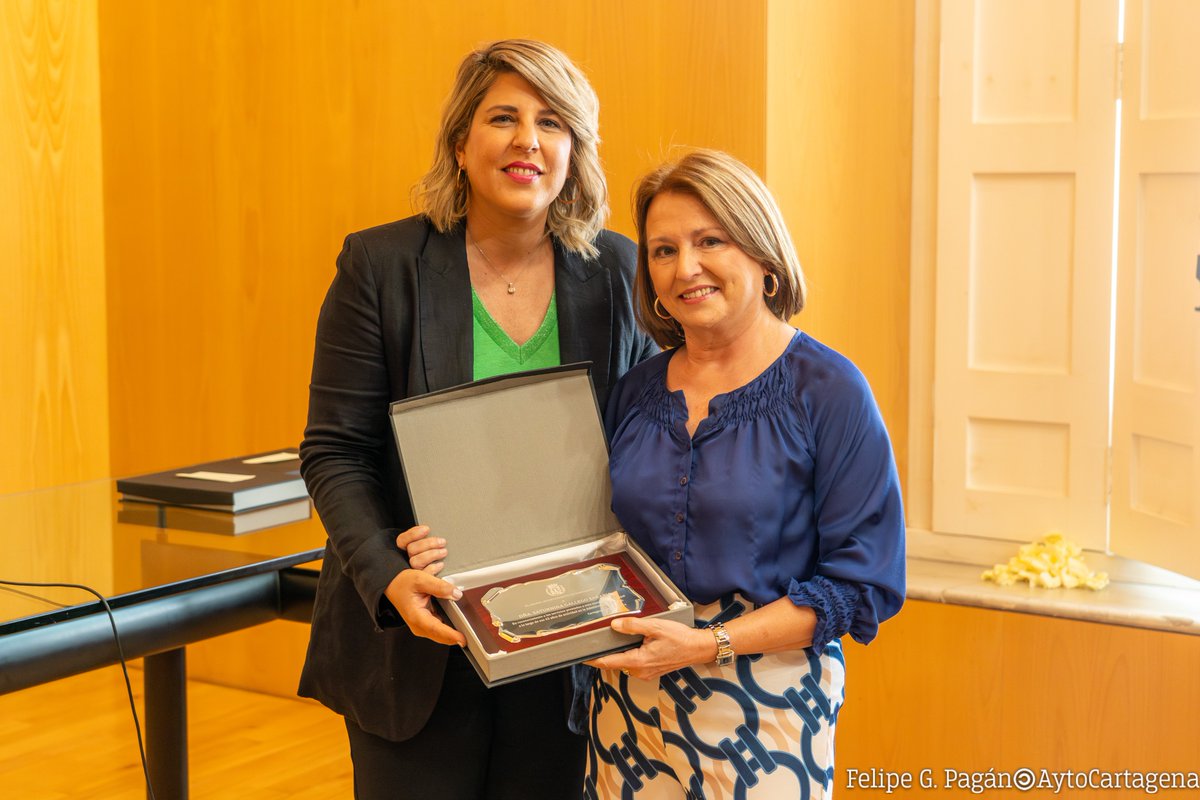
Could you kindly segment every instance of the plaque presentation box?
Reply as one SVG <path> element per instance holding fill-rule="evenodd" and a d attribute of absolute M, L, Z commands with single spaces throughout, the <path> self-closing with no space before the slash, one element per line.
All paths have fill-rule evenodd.
<path fill-rule="evenodd" d="M 636 646 L 641 637 L 614 633 L 609 622 L 618 616 L 642 616 L 693 624 L 693 610 L 689 601 L 621 528 L 611 510 L 607 444 L 586 365 L 571 365 L 493 378 L 393 403 L 389 411 L 416 520 L 447 540 L 449 553 L 441 576 L 464 590 L 461 601 L 438 601 L 449 620 L 467 639 L 466 653 L 485 683 L 493 686 Z"/>

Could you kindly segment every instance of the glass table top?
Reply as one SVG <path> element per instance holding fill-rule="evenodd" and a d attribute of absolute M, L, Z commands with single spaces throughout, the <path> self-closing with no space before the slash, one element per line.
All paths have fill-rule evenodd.
<path fill-rule="evenodd" d="M 154 596 L 288 566 L 314 563 L 320 558 L 327 537 L 314 511 L 304 520 L 236 535 L 159 527 L 158 519 L 122 505 L 113 480 L 103 479 L 0 497 L 0 580 L 36 583 L 66 583 L 87 585 L 106 597 L 114 608 Z M 93 595 L 75 588 L 0 585 L 0 635 L 97 611 L 100 605 Z M 142 524 L 123 521 L 138 518 Z"/>

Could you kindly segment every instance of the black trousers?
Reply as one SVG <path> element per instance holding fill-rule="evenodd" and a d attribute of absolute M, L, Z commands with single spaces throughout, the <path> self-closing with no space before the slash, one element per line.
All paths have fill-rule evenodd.
<path fill-rule="evenodd" d="M 566 699 L 562 674 L 555 672 L 487 690 L 458 648 L 449 657 L 444 683 L 430 721 L 415 737 L 399 743 L 362 731 L 353 722 L 346 720 L 354 772 L 355 800 L 580 800 L 582 791 L 586 738 L 570 732 L 566 725 Z"/>

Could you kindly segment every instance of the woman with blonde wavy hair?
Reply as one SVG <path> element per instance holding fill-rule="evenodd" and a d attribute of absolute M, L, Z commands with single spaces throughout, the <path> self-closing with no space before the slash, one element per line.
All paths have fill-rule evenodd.
<path fill-rule="evenodd" d="M 388 424 L 388 403 L 493 375 L 588 360 L 599 401 L 605 403 L 612 381 L 658 349 L 635 325 L 631 292 L 637 250 L 627 238 L 602 229 L 609 207 L 598 155 L 598 101 L 586 78 L 562 52 L 541 42 L 507 39 L 472 52 L 463 60 L 442 115 L 433 164 L 415 192 L 422 213 L 347 236 L 318 323 L 307 427 L 301 449 L 303 475 L 330 538 L 318 588 L 300 694 L 315 698 L 345 717 L 354 769 L 355 796 L 361 800 L 408 798 L 576 798 L 582 785 L 584 738 L 567 730 L 569 685 L 559 672 L 492 689 L 484 687 L 461 652 L 462 636 L 432 613 L 432 597 L 455 597 L 456 588 L 435 576 L 449 543 L 415 523 Z"/>

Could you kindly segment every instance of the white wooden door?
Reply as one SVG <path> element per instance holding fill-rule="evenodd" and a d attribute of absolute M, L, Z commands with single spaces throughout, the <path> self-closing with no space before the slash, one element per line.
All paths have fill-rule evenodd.
<path fill-rule="evenodd" d="M 939 147 L 933 523 L 935 530 L 1026 541 L 1057 529 L 1087 547 L 1104 548 L 1106 531 L 1108 412 L 1108 340 L 1111 280 L 1117 0 L 944 0 L 941 9 L 942 34 Z"/>
<path fill-rule="evenodd" d="M 1127 0 L 1123 91 L 1116 346 L 1113 434 L 1112 549 L 1121 555 L 1148 561 L 1200 579 L 1200 3 L 1193 0 Z"/>

